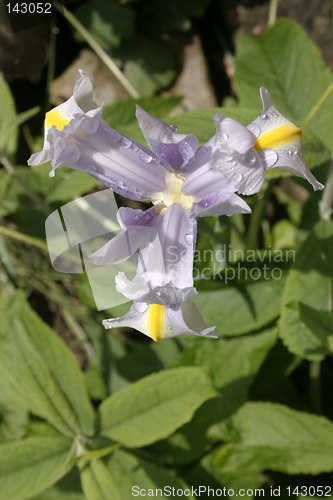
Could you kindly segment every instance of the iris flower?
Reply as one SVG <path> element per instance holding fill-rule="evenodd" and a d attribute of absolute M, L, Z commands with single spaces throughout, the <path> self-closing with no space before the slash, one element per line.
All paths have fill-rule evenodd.
<path fill-rule="evenodd" d="M 30 157 L 29 166 L 51 161 L 51 175 L 58 168 L 64 165 L 85 171 L 116 192 L 131 199 L 152 202 L 153 206 L 145 211 L 120 208 L 118 218 L 122 229 L 120 233 L 92 256 L 96 264 L 111 264 L 129 257 L 140 247 L 139 262 L 136 277 L 131 282 L 121 273 L 117 278 L 117 289 L 134 303 L 129 313 L 122 318 L 106 320 L 103 324 L 108 328 L 121 325 L 131 326 L 148 335 L 155 340 L 185 333 L 215 336 L 215 328 L 208 329 L 203 326 L 195 330 L 183 317 L 184 302 L 197 292 L 193 287 L 193 255 L 196 237 L 196 217 L 212 215 L 216 216 L 250 212 L 248 205 L 235 194 L 236 188 L 227 182 L 226 177 L 211 165 L 213 138 L 199 149 L 196 136 L 180 134 L 173 128 L 137 106 L 137 119 L 151 151 L 109 127 L 101 115 L 101 109 L 96 105 L 90 81 L 83 71 L 74 88 L 73 98 L 46 114 L 44 150 Z"/>
<path fill-rule="evenodd" d="M 265 88 L 260 88 L 260 93 L 263 105 L 263 111 L 255 120 L 246 127 L 235 120 L 223 117 L 219 114 L 215 117 L 217 133 L 215 142 L 213 146 L 213 158 L 212 163 L 236 189 L 239 193 L 247 195 L 255 193 L 261 190 L 264 180 L 264 173 L 267 169 L 279 167 L 297 176 L 302 177 L 309 181 L 315 190 L 323 189 L 323 185 L 317 181 L 305 163 L 301 137 L 301 130 L 281 114 L 274 105 L 268 92 Z"/>

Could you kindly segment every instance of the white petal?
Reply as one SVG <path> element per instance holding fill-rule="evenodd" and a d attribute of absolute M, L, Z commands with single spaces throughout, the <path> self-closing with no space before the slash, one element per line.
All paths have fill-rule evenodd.
<path fill-rule="evenodd" d="M 325 186 L 319 182 L 310 171 L 305 162 L 301 145 L 293 143 L 295 144 L 288 145 L 288 149 L 282 150 L 278 150 L 278 159 L 276 163 L 271 168 L 280 168 L 289 172 L 296 176 L 301 177 L 307 180 L 312 186 L 314 190 L 322 190 Z"/>
<path fill-rule="evenodd" d="M 135 302 L 127 314 L 121 318 L 111 318 L 103 321 L 103 324 L 106 329 L 117 327 L 131 327 L 136 329 L 156 341 L 180 335 L 196 335 L 215 338 L 217 337 L 216 327 L 208 328 L 203 323 L 202 319 L 192 303 L 192 307 L 187 301 L 183 307 L 186 321 L 183 316 L 182 309 L 179 305 L 174 307 L 155 304 L 148 304 L 140 302 Z M 190 325 L 193 321 L 195 323 Z"/>
<path fill-rule="evenodd" d="M 227 118 L 223 117 L 218 113 L 215 118 L 216 130 L 215 142 L 213 146 L 213 151 L 218 151 L 222 153 L 245 153 L 254 145 L 255 139 L 254 134 L 239 122 L 231 118 Z"/>
<path fill-rule="evenodd" d="M 218 171 L 222 173 L 228 182 L 241 194 L 249 195 L 257 192 L 261 190 L 264 182 L 264 173 L 265 167 L 262 160 L 254 148 L 250 148 L 246 153 L 241 155 L 227 156 L 217 150 L 213 153 L 212 164 Z"/>

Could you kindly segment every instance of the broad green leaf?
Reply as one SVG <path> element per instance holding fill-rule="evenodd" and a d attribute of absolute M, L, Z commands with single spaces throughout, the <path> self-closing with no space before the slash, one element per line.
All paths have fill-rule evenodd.
<path fill-rule="evenodd" d="M 208 487 L 219 489 L 226 487 L 226 492 L 225 497 L 230 499 L 233 496 L 239 496 L 245 499 L 253 499 L 254 489 L 260 487 L 259 476 L 258 472 L 246 474 L 246 473 L 240 475 L 236 474 L 221 474 L 218 469 L 214 467 L 213 460 L 215 454 L 214 450 L 204 456 L 196 466 L 191 470 L 189 474 L 185 475 L 186 480 L 195 487 L 206 484 L 207 489 L 208 491 Z M 265 496 L 257 490 L 256 496 Z M 238 491 L 244 489 L 240 495 Z M 226 495 L 230 489 L 230 495 Z M 231 490 L 234 490 L 234 495 L 232 494 Z"/>
<path fill-rule="evenodd" d="M 302 303 L 299 303 L 299 312 L 301 321 L 312 331 L 314 335 L 318 337 L 322 344 L 327 350 L 327 354 L 332 353 L 333 351 L 333 317 L 332 313 L 322 312 L 315 309 Z"/>
<path fill-rule="evenodd" d="M 51 487 L 34 497 L 30 500 L 86 500 L 84 496 L 82 491 L 79 472 L 78 468 L 73 468 L 63 477 L 55 484 Z"/>
<path fill-rule="evenodd" d="M 0 445 L 0 497 L 4 499 L 17 500 L 25 500 L 42 491 L 50 486 L 65 474 L 72 466 L 73 462 L 74 450 L 71 439 L 59 436 L 53 437 L 31 437 L 21 441 Z"/>
<path fill-rule="evenodd" d="M 130 37 L 134 30 L 134 12 L 126 6 L 118 3 L 112 0 L 89 0 L 76 10 L 75 15 L 95 39 L 102 48 L 109 50 L 114 47 L 119 46 L 121 40 Z M 79 33 L 75 31 L 75 36 L 80 42 L 85 41 Z"/>
<path fill-rule="evenodd" d="M 317 330 L 303 306 L 299 306 L 295 303 L 299 302 L 321 312 L 331 314 L 333 310 L 332 294 L 333 258 L 333 222 L 320 221 L 313 229 L 308 238 L 301 246 L 296 255 L 296 260 L 288 275 L 282 299 L 282 309 L 279 327 L 282 340 L 290 351 L 308 359 L 321 359 L 327 352 L 327 344 Z"/>
<path fill-rule="evenodd" d="M 66 435 L 81 434 L 91 435 L 94 430 L 94 411 L 88 398 L 82 374 L 74 356 L 64 343 L 37 315 L 25 301 L 21 294 L 17 294 L 11 302 L 6 315 L 7 324 L 1 325 L 1 331 L 3 335 L 2 347 L 0 351 L 0 358 L 5 370 L 23 399 L 27 408 L 34 414 L 45 418 L 61 432 Z"/>
<path fill-rule="evenodd" d="M 206 452 L 216 440 L 211 426 L 227 417 L 239 408 L 246 401 L 250 387 L 256 374 L 268 353 L 275 343 L 277 336 L 277 329 L 273 328 L 264 332 L 240 338 L 226 340 L 222 339 L 217 340 L 209 339 L 193 339 L 193 345 L 189 347 L 179 359 L 177 363 L 183 365 L 187 364 L 207 367 L 210 371 L 215 385 L 220 390 L 220 397 L 206 402 L 195 414 L 192 420 L 167 439 L 150 447 L 157 456 L 163 456 L 168 463 L 176 464 L 193 462 Z"/>
<path fill-rule="evenodd" d="M 81 479 L 82 487 L 86 500 L 121 500 L 121 497 L 115 481 L 115 474 L 113 470 L 107 468 L 102 460 L 94 459 L 81 471 Z"/>
<path fill-rule="evenodd" d="M 6 137 L 7 130 L 9 129 L 16 118 L 16 109 L 14 100 L 9 86 L 0 74 L 0 155 L 11 155 L 15 153 L 17 147 L 18 129 L 17 125 L 13 128 L 10 137 Z"/>
<path fill-rule="evenodd" d="M 141 96 L 151 96 L 158 90 L 166 87 L 170 85 L 175 76 L 175 64 L 173 52 L 163 43 L 150 38 L 140 37 L 135 37 L 118 48 L 114 53 L 117 57 L 124 61 L 124 74 Z"/>
<path fill-rule="evenodd" d="M 245 404 L 229 421 L 221 425 L 221 438 L 229 443 L 221 446 L 217 451 L 213 461 L 215 467 L 223 474 L 241 474 L 254 472 L 264 469 L 276 470 L 290 474 L 316 474 L 333 470 L 333 457 L 331 444 L 333 439 L 333 423 L 323 417 L 300 412 L 278 404 L 255 402 Z"/>
<path fill-rule="evenodd" d="M 292 121 L 303 123 L 308 120 L 310 129 L 329 149 L 333 149 L 333 137 L 332 118 L 333 96 L 332 75 L 330 70 L 324 63 L 318 48 L 310 39 L 299 25 L 290 19 L 280 19 L 260 37 L 243 33 L 238 40 L 236 55 L 235 87 L 240 99 L 240 106 L 261 107 L 258 87 L 263 86 L 270 92 L 273 101 L 279 111 Z M 316 105 L 320 104 L 320 99 L 324 99 L 318 110 L 311 118 L 310 114 Z"/>
<path fill-rule="evenodd" d="M 172 492 L 172 488 L 179 489 L 183 489 L 187 487 L 185 483 L 176 477 L 166 469 L 155 465 L 121 450 L 118 450 L 110 456 L 107 461 L 108 470 L 112 472 L 116 484 L 122 500 L 136 496 L 137 488 L 146 490 L 147 497 L 149 489 L 154 490 L 158 488 L 163 489 L 167 485 Z M 159 498 L 166 498 L 171 495 L 165 494 Z M 187 496 L 187 498 L 193 499 L 193 496 Z M 132 489 L 133 485 L 136 488 Z"/>
<path fill-rule="evenodd" d="M 154 97 L 135 99 L 123 100 L 103 108 L 103 118 L 111 127 L 116 128 L 128 125 L 132 123 L 136 124 L 137 122 L 135 114 L 137 104 L 139 105 L 148 112 L 161 119 L 167 116 L 172 109 L 181 102 L 182 98 L 175 96 L 170 97 Z"/>
<path fill-rule="evenodd" d="M 277 317 L 280 311 L 280 301 L 284 283 L 284 278 L 259 281 L 255 281 L 249 284 L 234 286 L 229 284 L 219 290 L 207 291 L 201 291 L 193 300 L 203 317 L 206 324 L 211 325 L 216 325 L 220 336 L 231 336 L 243 334 L 260 328 L 269 323 Z"/>
<path fill-rule="evenodd" d="M 182 425 L 190 420 L 197 409 L 203 402 L 215 396 L 216 394 L 206 374 L 202 369 L 195 367 L 185 367 L 163 371 L 149 376 L 134 383 L 127 388 L 114 394 L 103 402 L 99 408 L 100 420 L 100 429 L 101 435 L 106 436 L 129 447 L 138 447 L 147 445 L 166 437 Z"/>

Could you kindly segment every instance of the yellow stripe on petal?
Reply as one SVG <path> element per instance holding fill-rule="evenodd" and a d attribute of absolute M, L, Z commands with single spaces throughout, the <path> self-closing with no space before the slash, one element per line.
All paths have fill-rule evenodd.
<path fill-rule="evenodd" d="M 61 131 L 66 125 L 68 125 L 69 121 L 62 116 L 56 111 L 54 110 L 50 110 L 52 111 L 47 112 L 45 116 L 45 124 L 47 128 L 49 128 L 55 125 L 57 129 Z"/>
<path fill-rule="evenodd" d="M 158 304 L 151 304 L 149 307 L 148 317 L 149 333 L 152 339 L 157 342 L 163 338 L 164 334 L 165 312 L 165 306 Z"/>
<path fill-rule="evenodd" d="M 259 151 L 266 148 L 274 149 L 274 148 L 287 143 L 299 140 L 302 132 L 300 128 L 288 124 L 272 130 L 258 137 L 254 145 L 255 149 Z"/>

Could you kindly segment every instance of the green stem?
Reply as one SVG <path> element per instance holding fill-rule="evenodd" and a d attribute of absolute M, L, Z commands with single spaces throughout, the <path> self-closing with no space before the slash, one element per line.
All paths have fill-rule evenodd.
<path fill-rule="evenodd" d="M 116 444 L 103 448 L 95 450 L 91 450 L 85 451 L 82 458 L 85 460 L 91 460 L 101 458 L 110 454 L 122 446 L 120 443 L 116 443 Z"/>
<path fill-rule="evenodd" d="M 278 0 L 270 0 L 269 8 L 268 21 L 268 26 L 270 27 L 274 25 L 276 21 L 277 16 Z"/>
<path fill-rule="evenodd" d="M 321 388 L 320 371 L 321 366 L 319 361 L 312 361 L 309 368 L 310 384 L 310 391 L 312 403 L 314 409 L 316 413 L 321 414 L 322 412 Z"/>
<path fill-rule="evenodd" d="M 325 101 L 326 100 L 333 89 L 333 83 L 331 83 L 310 111 L 304 121 L 304 125 L 308 125 Z"/>
<path fill-rule="evenodd" d="M 100 58 L 120 83 L 124 87 L 131 97 L 137 99 L 140 97 L 137 91 L 127 79 L 118 67 L 104 50 L 100 46 L 96 41 L 74 15 L 58 2 L 56 0 L 53 4 L 54 6 L 66 19 L 82 36 L 85 40 Z"/>
<path fill-rule="evenodd" d="M 0 233 L 4 235 L 32 246 L 34 246 L 48 253 L 48 249 L 46 244 L 42 241 L 38 239 L 25 234 L 15 230 L 9 229 L 5 227 L 0 225 Z"/>

